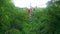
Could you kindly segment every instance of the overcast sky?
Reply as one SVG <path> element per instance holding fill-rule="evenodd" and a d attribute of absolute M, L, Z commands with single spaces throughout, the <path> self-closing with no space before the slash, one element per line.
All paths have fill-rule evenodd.
<path fill-rule="evenodd" d="M 46 2 L 47 4 L 48 0 L 13 0 L 13 2 L 15 5 L 15 6 L 23 8 L 24 7 L 30 7 L 30 3 L 32 7 L 37 7 L 35 6 L 40 7 L 46 7 Z"/>

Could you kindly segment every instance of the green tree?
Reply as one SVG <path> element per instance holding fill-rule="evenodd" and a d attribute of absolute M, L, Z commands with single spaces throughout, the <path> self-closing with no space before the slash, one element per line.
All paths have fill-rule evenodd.
<path fill-rule="evenodd" d="M 59 28 L 60 24 L 60 9 L 59 11 L 60 7 L 60 0 L 57 1 L 53 0 L 53 1 L 48 2 L 48 6 L 47 9 L 48 7 L 48 12 L 51 17 L 52 20 L 51 20 L 49 24 L 51 27 L 50 28 L 50 32 L 53 34 L 60 34 L 59 30 L 60 32 L 60 26 Z"/>

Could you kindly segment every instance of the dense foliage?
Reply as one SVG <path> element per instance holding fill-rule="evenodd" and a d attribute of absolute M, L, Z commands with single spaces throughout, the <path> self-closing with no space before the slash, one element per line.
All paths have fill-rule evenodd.
<path fill-rule="evenodd" d="M 47 7 L 48 8 L 36 8 L 32 10 L 32 14 L 31 18 L 32 16 L 31 20 L 32 20 L 30 23 L 29 19 L 30 21 L 29 16 L 29 15 L 27 11 L 27 8 L 21 8 L 15 7 L 13 3 L 12 4 L 11 0 L 0 0 L 0 34 L 60 34 L 60 26 L 59 28 L 60 24 L 60 9 L 59 11 L 60 7 L 60 1 L 53 1 L 55 2 L 50 1 L 46 4 L 48 4 Z"/>

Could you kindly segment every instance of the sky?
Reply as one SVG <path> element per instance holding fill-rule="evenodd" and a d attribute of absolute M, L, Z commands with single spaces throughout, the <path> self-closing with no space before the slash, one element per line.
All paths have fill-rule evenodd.
<path fill-rule="evenodd" d="M 13 0 L 14 5 L 17 7 L 24 8 L 25 7 L 29 8 L 31 4 L 32 7 L 37 7 L 35 6 L 40 7 L 46 7 L 47 6 L 46 3 L 50 0 Z"/>

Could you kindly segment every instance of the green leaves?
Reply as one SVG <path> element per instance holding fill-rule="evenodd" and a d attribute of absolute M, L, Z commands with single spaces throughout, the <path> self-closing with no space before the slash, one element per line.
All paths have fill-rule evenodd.
<path fill-rule="evenodd" d="M 11 29 L 11 31 L 10 29 L 8 34 L 22 34 L 19 30 L 15 29 Z"/>

